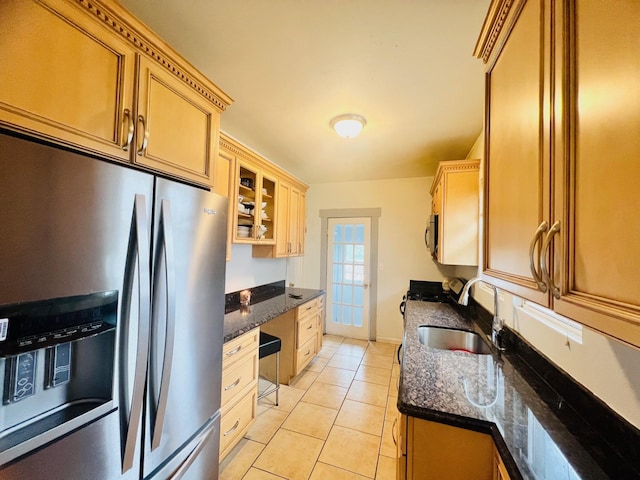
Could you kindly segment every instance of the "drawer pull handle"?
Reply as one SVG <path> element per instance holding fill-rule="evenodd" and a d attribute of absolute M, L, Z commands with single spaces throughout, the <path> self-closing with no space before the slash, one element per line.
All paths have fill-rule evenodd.
<path fill-rule="evenodd" d="M 238 418 L 235 423 L 233 427 L 229 430 L 223 433 L 225 434 L 222 435 L 226 436 L 234 432 L 238 427 L 240 423 L 240 419 Z"/>
<path fill-rule="evenodd" d="M 237 380 L 228 386 L 223 389 L 226 391 L 230 390 L 234 388 L 240 383 L 241 379 L 241 377 L 238 377 Z"/>
<path fill-rule="evenodd" d="M 313 304 L 312 306 L 305 307 L 307 308 L 304 310 L 309 310 L 313 308 Z"/>
<path fill-rule="evenodd" d="M 305 356 L 308 356 L 310 354 L 310 350 L 308 350 L 305 354 Z"/>
<path fill-rule="evenodd" d="M 226 353 L 227 356 L 231 356 L 237 353 L 241 350 L 242 346 L 242 345 L 239 346 L 235 348 L 236 349 L 230 351 Z"/>

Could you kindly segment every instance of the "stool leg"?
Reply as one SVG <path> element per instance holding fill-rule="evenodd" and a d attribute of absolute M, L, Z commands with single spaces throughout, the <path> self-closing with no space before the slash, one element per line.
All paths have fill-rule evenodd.
<path fill-rule="evenodd" d="M 279 404 L 279 388 L 280 384 L 279 379 L 280 356 L 280 351 L 279 351 L 277 352 L 276 353 L 276 392 L 275 390 L 276 396 L 276 401 L 275 403 L 277 407 Z"/>

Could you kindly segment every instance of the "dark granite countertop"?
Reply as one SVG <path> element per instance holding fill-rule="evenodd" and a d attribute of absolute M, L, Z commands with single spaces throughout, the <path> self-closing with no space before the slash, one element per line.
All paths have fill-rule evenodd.
<path fill-rule="evenodd" d="M 412 301 L 406 301 L 405 329 L 398 401 L 398 408 L 403 414 L 492 434 L 512 478 L 537 479 L 593 479 L 610 478 L 584 447 L 584 443 L 591 440 L 575 434 L 558 418 L 538 384 L 521 368 L 516 368 L 516 358 L 511 359 L 509 354 L 476 355 L 426 347 L 419 342 L 417 326 L 422 325 L 434 325 L 480 331 L 478 324 L 464 318 L 453 306 L 447 304 Z"/>
<path fill-rule="evenodd" d="M 239 309 L 226 314 L 224 320 L 224 341 L 225 343 L 261 325 L 274 318 L 311 300 L 324 294 L 323 290 L 296 288 L 285 288 L 284 293 L 248 306 Z M 299 296 L 300 298 L 291 297 L 291 295 Z"/>

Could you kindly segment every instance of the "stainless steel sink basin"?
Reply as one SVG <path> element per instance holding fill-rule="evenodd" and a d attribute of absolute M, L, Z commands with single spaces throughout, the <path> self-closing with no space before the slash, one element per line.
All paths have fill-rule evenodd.
<path fill-rule="evenodd" d="M 445 327 L 431 326 L 422 325 L 418 327 L 419 342 L 430 348 L 454 351 L 458 351 L 473 354 L 490 354 L 491 350 L 489 347 L 479 335 L 473 332 Z"/>

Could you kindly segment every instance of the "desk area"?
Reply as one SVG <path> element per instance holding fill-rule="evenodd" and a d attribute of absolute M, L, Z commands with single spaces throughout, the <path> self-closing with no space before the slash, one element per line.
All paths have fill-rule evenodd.
<path fill-rule="evenodd" d="M 317 354 L 322 346 L 322 335 L 325 304 L 324 290 L 286 288 L 283 281 L 251 289 L 251 301 L 249 305 L 240 305 L 240 291 L 225 295 L 225 307 L 223 361 L 221 393 L 222 397 L 220 441 L 220 462 L 229 453 L 246 432 L 257 416 L 258 374 L 272 381 L 276 379 L 276 363 L 273 356 L 258 359 L 260 330 L 281 339 L 279 370 L 280 383 L 288 385 Z"/>

